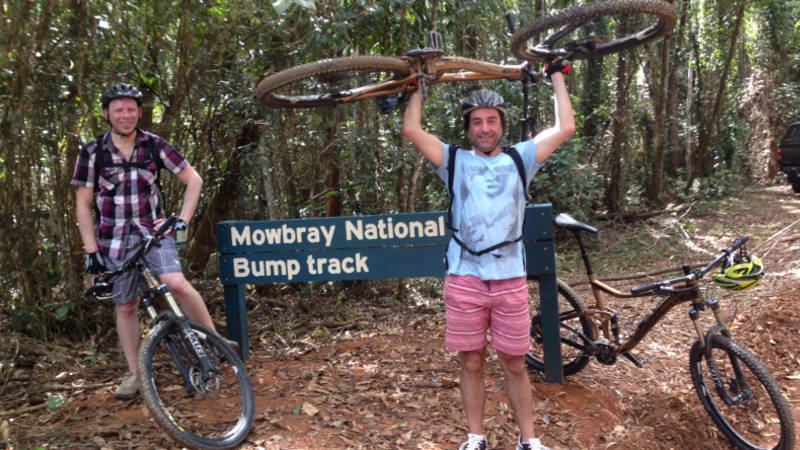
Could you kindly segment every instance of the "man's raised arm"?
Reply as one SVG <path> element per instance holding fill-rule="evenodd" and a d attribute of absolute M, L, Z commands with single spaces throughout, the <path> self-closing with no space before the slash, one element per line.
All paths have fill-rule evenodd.
<path fill-rule="evenodd" d="M 419 89 L 412 94 L 412 95 L 406 107 L 403 124 L 403 133 L 420 152 L 437 167 L 441 167 L 444 157 L 441 139 L 427 132 L 423 129 L 421 124 L 422 104 L 422 97 Z"/>
<path fill-rule="evenodd" d="M 574 134 L 575 126 L 574 115 L 571 100 L 567 91 L 564 74 L 560 72 L 556 72 L 551 75 L 551 79 L 554 92 L 555 111 L 556 121 L 554 126 L 539 133 L 534 139 L 537 144 L 536 162 L 541 164 L 564 142 Z"/>

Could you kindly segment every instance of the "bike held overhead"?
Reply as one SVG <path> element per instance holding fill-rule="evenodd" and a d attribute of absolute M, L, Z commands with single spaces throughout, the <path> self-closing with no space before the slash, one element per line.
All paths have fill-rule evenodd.
<path fill-rule="evenodd" d="M 671 3 L 661 0 L 610 0 L 561 10 L 534 20 L 513 33 L 510 44 L 512 53 L 525 62 L 520 64 L 504 65 L 455 56 L 445 56 L 441 36 L 434 32 L 429 33 L 427 47 L 413 50 L 402 56 L 352 56 L 321 60 L 285 69 L 264 78 L 256 87 L 256 98 L 266 106 L 276 108 L 309 108 L 327 106 L 411 92 L 417 89 L 415 82 L 422 82 L 423 94 L 425 86 L 451 82 L 490 80 L 541 80 L 535 64 L 552 62 L 558 57 L 569 61 L 603 56 L 642 45 L 670 32 L 675 25 L 677 12 Z M 618 24 L 624 21 L 629 32 L 620 32 Z"/>

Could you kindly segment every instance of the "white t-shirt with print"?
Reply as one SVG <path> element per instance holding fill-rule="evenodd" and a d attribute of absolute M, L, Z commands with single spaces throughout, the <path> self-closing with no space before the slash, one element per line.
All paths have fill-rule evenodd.
<path fill-rule="evenodd" d="M 478 252 L 505 241 L 513 241 L 521 235 L 526 204 L 523 183 L 513 159 L 505 153 L 489 157 L 477 154 L 473 151 L 459 150 L 456 156 L 453 179 L 452 220 L 451 226 L 457 230 L 456 235 L 471 250 Z M 475 276 L 484 280 L 494 280 L 525 276 L 524 244 L 520 241 L 506 245 L 478 256 L 470 253 L 452 239 L 447 250 L 448 274 Z M 543 164 L 536 163 L 536 145 L 532 140 L 513 145 L 522 157 L 528 183 Z M 448 177 L 449 144 L 443 144 L 444 163 L 439 167 L 434 167 L 438 175 L 447 185 Z"/>

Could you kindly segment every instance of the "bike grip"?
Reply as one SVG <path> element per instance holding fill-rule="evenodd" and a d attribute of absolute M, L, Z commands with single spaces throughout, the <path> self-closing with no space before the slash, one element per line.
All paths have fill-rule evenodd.
<path fill-rule="evenodd" d="M 515 27 L 512 15 L 508 12 L 505 12 L 504 15 L 506 19 L 510 33 L 512 34 L 515 33 Z"/>
<path fill-rule="evenodd" d="M 178 216 L 172 213 L 165 221 L 155 232 L 155 236 L 160 236 L 168 230 L 172 228 L 178 220 Z"/>
<path fill-rule="evenodd" d="M 740 247 L 746 242 L 749 240 L 749 236 L 745 235 L 746 236 L 742 236 L 735 240 L 733 244 L 728 248 L 730 252 L 734 251 Z"/>
<path fill-rule="evenodd" d="M 631 289 L 631 294 L 636 295 L 640 294 L 657 289 L 661 284 L 661 282 L 655 282 L 657 283 L 653 283 L 637 287 Z"/>

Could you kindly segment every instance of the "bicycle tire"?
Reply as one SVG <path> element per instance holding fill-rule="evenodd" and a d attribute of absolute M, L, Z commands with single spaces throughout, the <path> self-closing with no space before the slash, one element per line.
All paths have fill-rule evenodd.
<path fill-rule="evenodd" d="M 550 48 L 541 44 L 528 46 L 529 41 L 534 40 L 548 31 L 565 25 L 611 15 L 641 15 L 648 19 L 654 17 L 658 19 L 654 25 L 647 24 L 637 31 L 615 39 L 597 44 L 592 48 L 583 48 L 572 55 L 572 59 L 592 58 L 614 53 L 641 45 L 670 32 L 674 27 L 677 17 L 677 11 L 672 4 L 662 0 L 609 0 L 561 10 L 550 15 L 539 18 L 521 28 L 512 36 L 511 43 L 512 53 L 519 58 L 530 61 L 549 62 L 559 56 L 565 56 L 570 52 L 562 47 Z"/>
<path fill-rule="evenodd" d="M 146 335 L 141 344 L 138 356 L 138 364 L 140 387 L 146 405 L 155 421 L 175 440 L 192 448 L 217 449 L 229 449 L 237 446 L 246 438 L 252 426 L 254 415 L 254 400 L 252 386 L 243 362 L 233 348 L 219 335 L 200 324 L 189 322 L 190 326 L 199 336 L 212 364 L 221 376 L 207 385 L 207 391 L 198 388 L 189 394 L 185 388 L 184 381 L 166 345 L 167 339 L 174 339 L 176 352 L 182 363 L 197 375 L 197 359 L 177 324 L 171 321 L 160 323 Z"/>
<path fill-rule="evenodd" d="M 362 89 L 385 79 L 402 79 L 410 73 L 409 63 L 401 58 L 381 56 L 362 56 L 360 57 L 345 57 L 322 60 L 290 68 L 276 73 L 262 80 L 256 88 L 257 99 L 264 105 L 276 108 L 308 108 L 328 106 L 347 101 L 353 101 L 362 99 L 347 91 Z"/>
<path fill-rule="evenodd" d="M 566 339 L 583 344 L 582 340 L 570 330 L 570 328 L 580 330 L 589 340 L 594 340 L 594 329 L 589 318 L 581 314 L 587 310 L 571 287 L 561 280 L 557 280 L 557 285 L 560 321 L 561 322 L 560 331 L 562 340 L 561 351 L 563 370 L 565 376 L 575 374 L 584 368 L 589 362 L 589 356 L 583 348 L 577 348 L 566 343 Z M 544 350 L 542 346 L 541 313 L 541 305 L 538 281 L 529 279 L 530 307 L 532 313 L 531 338 L 531 350 L 524 356 L 528 368 L 542 372 L 545 372 L 544 357 Z"/>
<path fill-rule="evenodd" d="M 727 405 L 719 393 L 710 373 L 706 359 L 706 350 L 697 340 L 690 351 L 690 370 L 694 386 L 702 403 L 716 425 L 730 442 L 738 449 L 755 449 L 768 448 L 782 450 L 788 450 L 794 448 L 795 438 L 794 423 L 789 405 L 777 384 L 762 363 L 745 348 L 723 335 L 716 334 L 711 336 L 707 345 L 711 346 L 712 358 L 722 381 L 725 385 L 729 396 L 739 394 L 739 379 L 734 372 L 732 361 L 737 361 L 741 369 L 742 375 L 753 392 L 750 398 L 733 405 Z"/>

